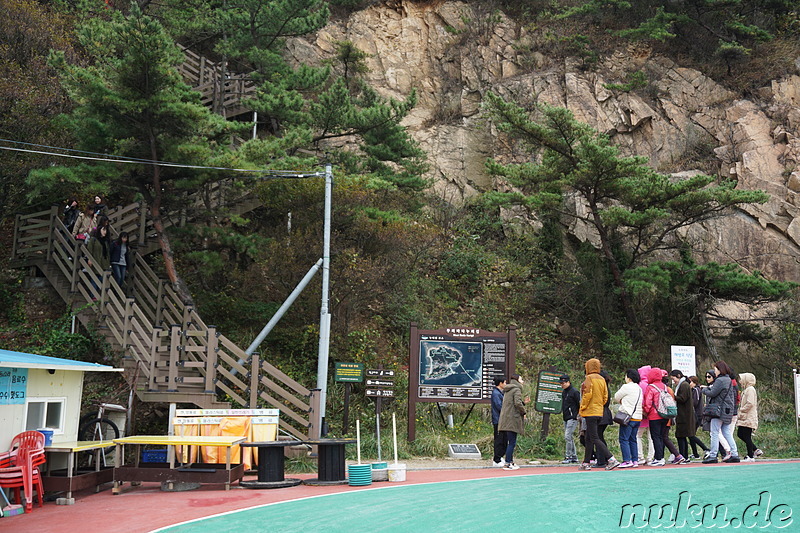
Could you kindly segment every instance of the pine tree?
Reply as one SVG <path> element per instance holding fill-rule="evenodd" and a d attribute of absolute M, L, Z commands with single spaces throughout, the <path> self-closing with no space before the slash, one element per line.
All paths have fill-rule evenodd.
<path fill-rule="evenodd" d="M 718 357 L 709 322 L 714 320 L 730 329 L 745 329 L 746 320 L 729 319 L 717 311 L 718 302 L 735 302 L 744 304 L 751 308 L 778 301 L 787 297 L 798 284 L 766 279 L 759 271 L 747 272 L 736 263 L 722 264 L 711 262 L 701 265 L 695 261 L 688 249 L 684 248 L 680 252 L 680 261 L 656 261 L 645 266 L 629 269 L 625 274 L 627 285 L 634 294 L 657 294 L 652 307 L 669 307 L 681 314 L 681 324 L 694 323 L 698 328 L 705 344 L 714 358 Z M 757 317 L 758 322 L 764 317 Z"/>
<path fill-rule="evenodd" d="M 207 164 L 223 156 L 229 126 L 199 103 L 199 96 L 183 82 L 176 68 L 184 58 L 159 22 L 147 16 L 133 3 L 127 16 L 114 11 L 109 20 L 91 18 L 78 31 L 80 41 L 95 63 L 86 67 L 68 63 L 63 54 L 53 53 L 50 62 L 60 70 L 62 82 L 72 98 L 76 109 L 63 119 L 84 150 L 137 158 L 149 161 L 167 161 L 191 164 Z M 118 194 L 128 191 L 142 195 L 147 201 L 163 254 L 167 275 L 178 293 L 187 302 L 192 301 L 188 289 L 176 270 L 170 240 L 161 218 L 166 209 L 178 207 L 175 203 L 181 190 L 193 190 L 208 176 L 187 170 L 152 164 L 123 165 L 95 163 L 68 167 L 55 167 L 31 172 L 28 181 L 33 188 L 47 188 L 60 179 L 95 182 L 100 190 L 111 190 Z"/>
<path fill-rule="evenodd" d="M 737 190 L 734 182 L 704 175 L 677 180 L 652 170 L 644 157 L 624 157 L 605 135 L 576 120 L 569 110 L 540 103 L 535 104 L 533 116 L 520 107 L 489 92 L 487 96 L 487 109 L 501 131 L 529 146 L 540 162 L 504 165 L 492 159 L 486 163 L 491 174 L 503 176 L 523 192 L 510 198 L 534 209 L 561 213 L 565 216 L 575 216 L 593 228 L 599 241 L 600 250 L 611 274 L 629 329 L 635 334 L 637 321 L 624 275 L 629 268 L 643 265 L 655 252 L 677 250 L 683 245 L 678 234 L 680 229 L 720 215 L 730 208 L 748 203 L 764 203 L 768 198 L 765 192 Z M 566 212 L 564 202 L 566 195 L 576 195 L 584 205 L 586 214 Z"/>

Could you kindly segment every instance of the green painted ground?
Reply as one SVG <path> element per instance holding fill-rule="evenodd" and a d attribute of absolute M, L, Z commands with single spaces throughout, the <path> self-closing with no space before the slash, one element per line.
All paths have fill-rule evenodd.
<path fill-rule="evenodd" d="M 258 507 L 209 518 L 160 530 L 169 533 L 235 533 L 293 531 L 396 531 L 400 532 L 485 531 L 600 532 L 624 529 L 715 529 L 725 526 L 726 530 L 752 528 L 762 531 L 800 531 L 800 490 L 800 463 L 740 465 L 695 468 L 668 467 L 663 469 L 641 468 L 634 471 L 599 471 L 525 476 L 401 486 L 382 483 L 358 492 L 342 493 Z"/>

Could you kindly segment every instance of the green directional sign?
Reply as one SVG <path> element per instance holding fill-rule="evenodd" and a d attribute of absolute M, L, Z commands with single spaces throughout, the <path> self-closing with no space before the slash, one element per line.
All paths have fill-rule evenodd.
<path fill-rule="evenodd" d="M 335 377 L 334 375 L 335 382 L 356 383 L 362 383 L 364 376 L 364 363 L 354 363 L 336 362 L 335 365 Z"/>

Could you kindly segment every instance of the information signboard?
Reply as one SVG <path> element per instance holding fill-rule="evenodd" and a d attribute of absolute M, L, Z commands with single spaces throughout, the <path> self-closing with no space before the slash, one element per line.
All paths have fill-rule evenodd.
<path fill-rule="evenodd" d="M 364 363 L 357 363 L 335 362 L 335 382 L 356 383 L 360 383 L 363 381 L 364 373 Z"/>
<path fill-rule="evenodd" d="M 673 345 L 671 348 L 671 369 L 667 370 L 678 369 L 687 377 L 697 375 L 696 368 L 696 363 L 695 346 L 677 346 Z"/>
<path fill-rule="evenodd" d="M 448 328 L 444 330 L 432 331 L 420 331 L 412 347 L 412 363 L 414 375 L 416 397 L 421 401 L 447 401 L 460 400 L 489 402 L 494 385 L 493 381 L 495 377 L 505 377 L 509 372 L 509 364 L 507 335 L 487 332 L 473 328 Z"/>
<path fill-rule="evenodd" d="M 562 394 L 563 390 L 559 381 L 559 379 L 562 373 L 557 371 L 541 371 L 538 378 L 535 407 L 536 411 L 544 413 L 560 413 L 562 409 Z"/>
<path fill-rule="evenodd" d="M 438 330 L 419 330 L 412 324 L 410 332 L 409 359 L 409 439 L 414 440 L 416 402 L 490 403 L 495 378 L 506 378 L 514 369 L 514 358 L 516 347 L 516 330 L 512 327 L 506 332 L 492 332 L 470 327 L 451 327 Z"/>
<path fill-rule="evenodd" d="M 0 405 L 21 404 L 25 404 L 26 400 L 27 385 L 28 369 L 14 368 L 0 368 Z"/>

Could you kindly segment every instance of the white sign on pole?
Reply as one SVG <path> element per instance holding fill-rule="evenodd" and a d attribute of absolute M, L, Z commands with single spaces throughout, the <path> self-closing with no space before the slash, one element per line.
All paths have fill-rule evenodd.
<path fill-rule="evenodd" d="M 796 420 L 796 426 L 799 422 L 797 420 L 800 420 L 800 373 L 795 369 L 793 369 L 794 386 L 795 394 Z"/>
<path fill-rule="evenodd" d="M 679 369 L 688 379 L 688 377 L 697 375 L 696 371 L 695 346 L 677 346 L 673 345 L 671 348 L 671 369 Z"/>

